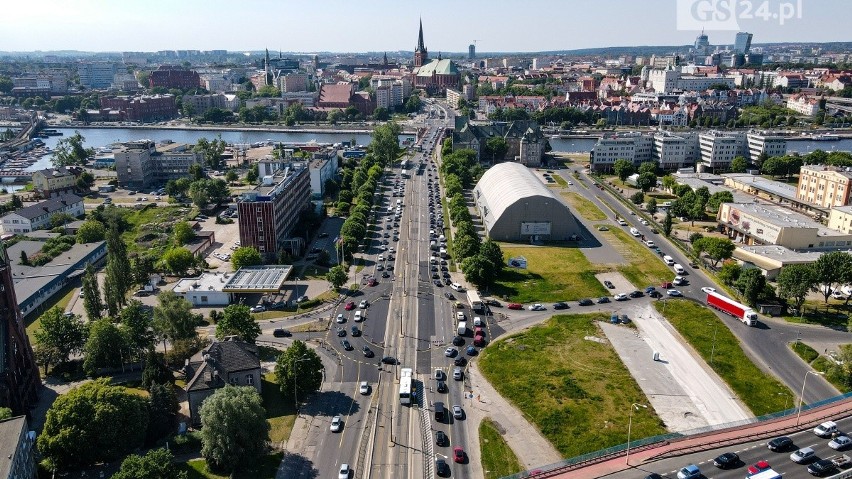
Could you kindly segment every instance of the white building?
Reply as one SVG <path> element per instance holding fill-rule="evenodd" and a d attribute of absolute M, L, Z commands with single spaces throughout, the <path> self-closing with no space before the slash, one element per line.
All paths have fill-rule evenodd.
<path fill-rule="evenodd" d="M 669 170 L 675 170 L 687 167 L 692 167 L 695 163 L 698 151 L 696 138 L 698 134 L 690 132 L 672 133 L 671 132 L 661 131 L 653 135 L 653 141 L 652 160 L 657 162 L 662 169 Z"/>
<path fill-rule="evenodd" d="M 787 108 L 800 114 L 813 117 L 819 112 L 819 98 L 809 96 L 802 94 L 797 94 L 789 98 L 787 102 Z"/>
<path fill-rule="evenodd" d="M 770 157 L 787 155 L 787 138 L 782 135 L 774 134 L 768 131 L 762 131 L 752 130 L 747 133 L 747 143 L 749 155 L 752 161 L 756 160 L 760 155 L 764 153 Z"/>
<path fill-rule="evenodd" d="M 23 234 L 51 226 L 51 218 L 56 214 L 65 213 L 77 218 L 84 214 L 83 199 L 73 194 L 66 194 L 28 206 L 7 214 L 0 218 L 3 234 Z"/>
<path fill-rule="evenodd" d="M 666 69 L 653 69 L 648 72 L 648 80 L 651 86 L 656 92 L 663 93 L 668 93 L 676 91 L 702 91 L 707 89 L 714 85 L 725 85 L 733 89 L 735 86 L 735 77 L 722 75 L 702 75 L 698 74 L 690 75 L 684 73 L 680 70 L 670 68 Z"/>
<path fill-rule="evenodd" d="M 745 135 L 741 133 L 737 133 L 714 131 L 711 131 L 699 134 L 699 140 L 700 156 L 699 171 L 709 169 L 713 170 L 717 169 L 726 170 L 730 168 L 731 163 L 735 157 L 740 156 L 747 157 L 747 151 L 744 140 Z"/>
<path fill-rule="evenodd" d="M 620 159 L 624 159 L 635 164 L 640 164 L 647 161 L 652 161 L 652 153 L 654 140 L 652 136 L 635 132 L 622 134 L 608 138 L 601 138 L 596 144 L 591 153 L 591 162 L 593 170 L 611 170 L 615 162 Z"/>
<path fill-rule="evenodd" d="M 84 87 L 96 89 L 102 89 L 109 88 L 113 81 L 114 77 L 118 70 L 115 63 L 107 62 L 86 62 L 78 65 L 78 72 L 80 83 Z"/>
<path fill-rule="evenodd" d="M 215 306 L 225 306 L 230 305 L 232 294 L 222 291 L 225 285 L 234 273 L 211 272 L 213 273 L 204 273 L 200 276 L 196 278 L 183 278 L 178 281 L 172 291 L 193 304 L 194 307 Z"/>

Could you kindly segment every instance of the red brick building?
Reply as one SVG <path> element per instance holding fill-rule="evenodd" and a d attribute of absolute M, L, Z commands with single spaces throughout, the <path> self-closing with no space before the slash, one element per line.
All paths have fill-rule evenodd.
<path fill-rule="evenodd" d="M 196 88 L 200 86 L 200 79 L 199 74 L 195 71 L 176 66 L 163 65 L 151 73 L 149 80 L 149 84 L 150 88 L 161 87 L 168 89 L 174 88 L 181 89 Z"/>
<path fill-rule="evenodd" d="M 169 94 L 162 95 L 142 95 L 134 97 L 126 96 L 115 96 L 101 97 L 100 102 L 103 109 L 115 110 L 121 112 L 122 119 L 133 121 L 139 121 L 143 122 L 167 119 L 177 116 L 177 110 L 174 96 Z"/>

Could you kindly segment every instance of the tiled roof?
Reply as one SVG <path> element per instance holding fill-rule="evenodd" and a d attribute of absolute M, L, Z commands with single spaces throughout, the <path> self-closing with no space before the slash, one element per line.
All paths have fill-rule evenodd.
<path fill-rule="evenodd" d="M 260 367 L 260 363 L 257 346 L 235 339 L 214 342 L 194 357 L 190 364 L 193 369 L 192 379 L 187 383 L 187 391 L 210 389 L 224 385 L 224 378 L 235 372 L 252 370 Z"/>
<path fill-rule="evenodd" d="M 319 103 L 347 103 L 349 102 L 354 90 L 354 85 L 350 83 L 339 83 L 335 84 L 323 84 L 321 87 L 319 97 Z"/>

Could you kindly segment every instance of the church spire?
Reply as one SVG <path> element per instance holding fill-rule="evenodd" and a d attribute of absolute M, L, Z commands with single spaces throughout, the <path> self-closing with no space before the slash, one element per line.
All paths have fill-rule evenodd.
<path fill-rule="evenodd" d="M 425 52 L 426 48 L 424 44 L 423 34 L 422 23 L 422 18 L 420 18 L 418 40 L 417 51 L 420 51 Z"/>

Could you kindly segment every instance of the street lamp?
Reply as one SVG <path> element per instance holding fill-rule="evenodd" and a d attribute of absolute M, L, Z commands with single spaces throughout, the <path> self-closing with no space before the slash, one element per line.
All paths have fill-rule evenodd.
<path fill-rule="evenodd" d="M 643 408 L 647 408 L 647 405 L 636 403 L 632 403 L 629 413 L 628 434 L 627 441 L 626 460 L 626 464 L 629 465 L 630 438 L 631 437 L 632 419 L 633 411 L 638 409 L 639 407 Z"/>
<path fill-rule="evenodd" d="M 817 375 L 823 375 L 826 373 L 808 370 L 804 376 L 802 390 L 800 398 L 798 410 L 797 415 L 796 425 L 799 426 L 800 416 L 802 411 L 803 403 L 803 397 L 805 389 L 806 381 L 810 374 Z"/>
<path fill-rule="evenodd" d="M 294 407 L 298 415 L 299 406 L 298 408 L 297 389 L 297 383 L 298 383 L 296 375 L 296 365 L 300 362 L 309 360 L 312 358 L 308 358 L 306 354 L 299 358 L 294 360 L 292 365 L 293 369 L 294 394 Z"/>

